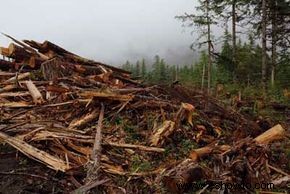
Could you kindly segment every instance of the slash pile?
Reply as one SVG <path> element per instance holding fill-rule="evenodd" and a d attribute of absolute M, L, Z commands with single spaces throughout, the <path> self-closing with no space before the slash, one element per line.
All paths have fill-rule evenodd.
<path fill-rule="evenodd" d="M 202 181 L 212 184 L 221 181 L 225 183 L 273 183 L 275 187 L 285 191 L 289 182 L 289 155 L 285 152 L 289 143 L 285 129 L 280 125 L 260 125 L 255 121 L 246 119 L 238 113 L 221 105 L 212 98 L 201 93 L 185 89 L 179 85 L 146 87 L 130 77 L 130 73 L 121 69 L 80 57 L 48 41 L 41 43 L 30 40 L 19 41 L 6 34 L 13 41 L 8 48 L 0 47 L 0 54 L 4 56 L 0 61 L 0 143 L 11 146 L 29 158 L 48 168 L 39 170 L 37 175 L 19 171 L 0 172 L 0 187 L 5 187 L 3 177 L 11 175 L 37 177 L 42 176 L 44 182 L 58 182 L 59 192 L 87 193 L 93 190 L 108 193 L 182 193 L 192 189 L 208 192 L 215 190 L 206 185 L 202 188 L 190 188 L 190 183 Z M 32 192 L 44 193 L 53 191 L 43 187 Z M 240 192 L 251 192 L 254 188 L 242 188 Z M 0 154 L 4 156 L 7 152 L 5 147 L 0 149 Z M 259 190 L 272 190 L 266 187 Z M 234 192 L 231 187 L 228 192 Z M 281 140 L 278 144 L 275 140 Z"/>

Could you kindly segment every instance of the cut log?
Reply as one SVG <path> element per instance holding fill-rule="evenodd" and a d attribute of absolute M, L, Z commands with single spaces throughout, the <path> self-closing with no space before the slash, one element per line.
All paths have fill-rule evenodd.
<path fill-rule="evenodd" d="M 94 144 L 92 153 L 91 158 L 97 164 L 97 166 L 100 161 L 101 151 L 102 134 L 102 132 L 101 134 L 102 128 L 105 108 L 103 104 L 101 104 L 101 110 L 99 115 L 98 124 L 96 130 L 96 132 Z"/>
<path fill-rule="evenodd" d="M 7 34 L 3 33 L 2 34 L 12 40 L 19 45 L 23 47 L 23 48 L 39 57 L 43 60 L 47 60 L 50 59 L 46 56 L 40 53 L 36 53 L 38 52 L 36 51 L 32 48 L 28 46 L 20 41 Z"/>
<path fill-rule="evenodd" d="M 45 164 L 50 168 L 55 170 L 64 172 L 70 168 L 64 161 L 49 154 L 32 146 L 21 140 L 17 138 L 9 136 L 4 133 L 0 132 L 0 139 L 7 143 L 21 152 L 32 159 Z"/>
<path fill-rule="evenodd" d="M 15 82 L 17 79 L 18 81 L 26 78 L 30 76 L 32 74 L 29 72 L 25 72 L 27 73 L 18 74 L 18 75 L 11 78 L 5 81 L 4 83 L 7 84 Z"/>
<path fill-rule="evenodd" d="M 41 44 L 41 48 L 38 50 L 42 53 L 45 53 L 51 51 L 52 51 L 59 55 L 70 54 L 74 55 L 74 54 L 70 52 L 55 44 L 51 42 L 46 40 L 47 41 L 45 41 Z"/>
<path fill-rule="evenodd" d="M 40 64 L 45 60 L 37 56 L 37 54 L 33 53 L 31 53 L 27 51 L 23 48 L 13 43 L 12 42 L 9 46 L 8 51 L 8 57 L 10 57 L 14 59 L 18 62 L 23 64 L 27 64 L 32 68 L 39 67 L 40 65 Z"/>
<path fill-rule="evenodd" d="M 208 146 L 192 150 L 190 154 L 190 158 L 195 161 L 196 161 L 201 158 L 212 153 L 219 153 L 224 152 L 230 149 L 232 147 L 228 145 L 222 145 L 218 146 Z"/>
<path fill-rule="evenodd" d="M 67 59 L 71 61 L 70 62 L 78 63 L 84 65 L 94 66 L 100 68 L 98 67 L 103 67 L 110 69 L 114 72 L 118 73 L 131 74 L 131 72 L 115 67 L 111 66 L 98 62 L 91 60 L 86 59 L 79 56 L 66 50 L 59 46 L 49 41 L 44 41 L 43 43 L 39 43 L 35 41 L 29 40 L 24 40 L 25 43 L 32 47 L 36 49 L 41 53 L 47 55 L 45 56 L 53 57 L 58 56 L 56 55 L 62 56 Z M 105 71 L 102 73 L 106 73 L 106 69 Z"/>
<path fill-rule="evenodd" d="M 11 43 L 8 48 L 9 49 L 8 56 L 9 57 L 10 57 L 18 61 L 22 61 L 26 59 L 29 59 L 30 58 L 32 54 L 27 51 L 23 48 L 13 43 Z"/>
<path fill-rule="evenodd" d="M 254 139 L 257 143 L 262 144 L 267 144 L 275 140 L 283 139 L 285 134 L 285 129 L 279 124 L 277 125 L 276 125 L 270 129 L 265 132 Z"/>
<path fill-rule="evenodd" d="M 81 127 L 92 121 L 96 118 L 97 118 L 98 113 L 99 112 L 95 110 L 95 111 L 92 112 L 87 114 L 81 118 L 78 118 L 72 121 L 70 124 L 68 128 L 71 129 Z"/>
<path fill-rule="evenodd" d="M 43 60 L 40 59 L 40 58 L 33 56 L 31 56 L 27 62 L 28 64 L 31 68 L 40 67 L 40 66 L 43 61 Z"/>
<path fill-rule="evenodd" d="M 32 97 L 35 104 L 42 104 L 44 102 L 43 98 L 41 94 L 37 88 L 31 80 L 25 82 L 28 90 L 29 90 L 30 93 Z"/>
<path fill-rule="evenodd" d="M 9 54 L 9 49 L 4 47 L 0 47 L 0 54 L 4 56 L 7 56 L 8 58 Z"/>
<path fill-rule="evenodd" d="M 37 50 L 41 49 L 42 44 L 33 40 L 23 40 L 23 42 L 33 48 L 37 49 Z"/>
<path fill-rule="evenodd" d="M 88 168 L 87 175 L 84 188 L 92 189 L 91 188 L 86 186 L 91 184 L 91 183 L 96 181 L 99 177 L 99 176 L 98 172 L 100 168 L 101 158 L 101 152 L 102 146 L 101 148 L 102 136 L 102 129 L 104 114 L 105 108 L 103 104 L 101 104 L 101 108 L 98 121 L 98 126 L 97 124 L 95 138 L 92 152 L 91 156 L 91 160 L 94 162 L 90 164 L 89 163 Z"/>

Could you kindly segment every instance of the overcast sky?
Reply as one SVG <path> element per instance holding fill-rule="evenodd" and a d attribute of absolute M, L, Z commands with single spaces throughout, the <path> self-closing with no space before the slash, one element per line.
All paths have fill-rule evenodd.
<path fill-rule="evenodd" d="M 19 39 L 33 39 L 41 42 L 45 40 L 50 40 L 77 54 L 107 63 L 117 65 L 124 62 L 128 59 L 132 61 L 143 57 L 150 58 L 157 54 L 165 58 L 172 63 L 183 63 L 187 62 L 193 58 L 193 52 L 188 48 L 194 39 L 190 32 L 191 30 L 182 27 L 182 23 L 174 18 L 177 15 L 192 11 L 196 5 L 196 0 L 10 0 L 5 1 L 1 2 L 1 10 L 0 31 L 7 33 Z M 0 46 L 8 46 L 9 40 L 2 36 L 0 36 Z"/>

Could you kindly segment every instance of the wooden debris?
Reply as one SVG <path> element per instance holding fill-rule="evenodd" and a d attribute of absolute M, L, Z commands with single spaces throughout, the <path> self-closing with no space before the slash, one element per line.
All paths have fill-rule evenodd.
<path fill-rule="evenodd" d="M 93 149 L 91 155 L 92 164 L 88 166 L 88 170 L 86 180 L 86 184 L 74 192 L 80 192 L 85 193 L 91 189 L 101 184 L 103 183 L 98 184 L 94 184 L 94 182 L 98 182 L 97 180 L 99 176 L 98 172 L 100 167 L 101 157 L 101 151 L 102 133 L 101 134 L 102 127 L 102 123 L 103 121 L 105 108 L 103 104 L 102 104 L 100 113 L 97 127 L 96 128 L 96 132 L 94 144 Z"/>
<path fill-rule="evenodd" d="M 221 153 L 229 150 L 230 148 L 231 150 L 231 146 L 227 145 L 222 145 L 220 146 L 208 146 L 196 149 L 195 149 L 190 153 L 190 157 L 193 161 L 197 161 L 197 160 L 202 158 L 203 157 L 215 152 L 217 153 Z"/>
<path fill-rule="evenodd" d="M 267 144 L 271 142 L 272 141 L 280 139 L 284 137 L 283 135 L 285 132 L 281 125 L 277 125 L 268 130 L 264 133 L 260 135 L 254 139 L 257 143 L 262 144 Z M 229 151 L 231 148 L 231 146 L 227 145 L 221 145 L 219 146 L 211 145 L 209 146 L 208 146 L 200 148 L 194 150 L 190 153 L 190 157 L 192 160 L 196 160 L 203 157 L 204 156 L 206 156 L 214 152 L 220 153 Z"/>
<path fill-rule="evenodd" d="M 77 118 L 70 123 L 69 128 L 70 129 L 77 128 L 83 126 L 88 123 L 92 121 L 97 117 L 98 113 L 97 111 L 94 111 L 85 115 L 81 118 Z"/>
<path fill-rule="evenodd" d="M 30 76 L 32 74 L 29 72 L 25 72 L 27 73 L 22 73 L 15 76 L 5 81 L 4 84 L 7 84 L 15 82 L 16 80 L 20 81 L 18 80 L 22 80 Z"/>
<path fill-rule="evenodd" d="M 119 144 L 111 142 L 107 142 L 103 144 L 105 145 L 114 147 L 125 148 L 132 149 L 136 149 L 141 151 L 152 152 L 156 152 L 161 153 L 165 151 L 165 149 L 156 147 L 151 147 L 139 145 L 125 144 Z"/>
<path fill-rule="evenodd" d="M 175 122 L 171 121 L 167 120 L 169 121 L 166 121 L 158 128 L 153 131 L 153 135 L 150 138 L 150 144 L 153 146 L 162 146 L 162 145 L 167 137 L 172 134 L 173 130 L 174 132 Z"/>
<path fill-rule="evenodd" d="M 285 130 L 280 124 L 278 124 L 257 137 L 255 139 L 256 142 L 260 144 L 267 144 L 275 140 L 278 140 L 284 138 Z"/>
<path fill-rule="evenodd" d="M 44 102 L 43 98 L 41 94 L 37 88 L 30 79 L 29 81 L 26 81 L 26 84 L 27 88 L 29 91 L 33 99 L 33 102 L 36 104 L 42 104 Z"/>
<path fill-rule="evenodd" d="M 122 101 L 127 101 L 133 99 L 134 96 L 132 95 L 125 95 L 117 94 L 110 92 L 105 92 L 91 91 L 87 91 L 79 94 L 81 97 L 90 98 L 94 98 L 92 97 L 98 98 L 102 98 L 111 100 Z"/>
<path fill-rule="evenodd" d="M 66 170 L 70 169 L 70 165 L 69 167 L 65 162 L 60 159 L 53 156 L 43 151 L 36 148 L 17 138 L 12 137 L 7 135 L 4 133 L 0 132 L 0 139 L 1 139 L 21 152 L 29 157 L 34 159 L 47 165 L 48 167 L 58 171 L 58 170 L 61 171 L 65 172 Z"/>

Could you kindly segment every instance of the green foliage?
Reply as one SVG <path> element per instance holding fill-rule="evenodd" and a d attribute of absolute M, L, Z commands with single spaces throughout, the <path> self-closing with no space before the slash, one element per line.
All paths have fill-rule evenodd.
<path fill-rule="evenodd" d="M 180 152 L 181 155 L 188 156 L 188 155 L 192 150 L 197 148 L 197 146 L 196 141 L 188 139 L 183 139 L 181 143 L 180 144 L 181 147 Z"/>
<path fill-rule="evenodd" d="M 141 172 L 148 171 L 152 169 L 151 163 L 148 161 L 143 160 L 141 156 L 139 155 L 134 155 L 133 157 L 132 155 L 131 161 L 132 159 L 132 164 L 130 165 L 132 173 L 133 172 Z"/>

